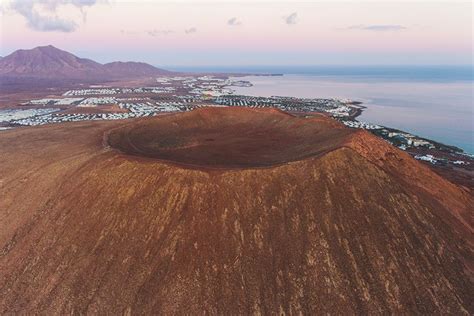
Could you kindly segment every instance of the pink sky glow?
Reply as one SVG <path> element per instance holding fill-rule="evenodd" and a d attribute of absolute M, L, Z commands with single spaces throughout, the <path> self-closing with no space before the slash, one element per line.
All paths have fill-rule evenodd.
<path fill-rule="evenodd" d="M 299 64 L 472 64 L 472 3 L 461 1 L 305 1 L 152 1 L 48 0 L 48 6 L 44 1 L 18 0 L 3 0 L 1 10 L 0 54 L 3 56 L 17 49 L 50 44 L 77 54 L 104 62 L 119 59 L 139 59 L 155 64 L 181 65 L 282 64 L 286 65 Z"/>

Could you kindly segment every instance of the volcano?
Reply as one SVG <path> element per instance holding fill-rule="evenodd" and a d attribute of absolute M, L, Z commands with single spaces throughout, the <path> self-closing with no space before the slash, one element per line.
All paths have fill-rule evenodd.
<path fill-rule="evenodd" d="M 276 110 L 239 108 L 203 108 L 186 113 L 126 121 L 79 122 L 10 130 L 0 133 L 0 250 L 0 314 L 89 314 L 277 314 L 360 314 L 375 313 L 474 314 L 472 192 L 449 182 L 396 148 L 364 131 L 350 129 L 325 116 L 296 117 Z"/>
<path fill-rule="evenodd" d="M 269 109 L 262 112 L 256 110 L 257 114 L 264 113 L 264 115 L 252 115 L 245 108 L 236 108 L 231 111 L 224 109 L 203 110 L 182 114 L 177 121 L 175 117 L 165 117 L 161 119 L 142 122 L 138 124 L 130 124 L 112 131 L 108 137 L 109 143 L 112 147 L 130 155 L 154 158 L 190 166 L 225 169 L 230 168 L 261 167 L 283 164 L 291 161 L 300 160 L 306 157 L 318 155 L 336 148 L 352 130 L 347 129 L 335 128 L 336 122 L 328 123 L 326 118 L 307 120 L 297 120 L 293 116 L 276 109 Z M 325 124 L 318 124 L 321 120 Z"/>
<path fill-rule="evenodd" d="M 26 79 L 30 78 L 54 80 L 81 80 L 85 81 L 106 80 L 129 78 L 135 78 L 171 74 L 171 72 L 161 69 L 145 63 L 137 62 L 113 62 L 105 64 L 101 64 L 92 60 L 78 57 L 66 51 L 57 48 L 51 45 L 46 46 L 41 46 L 26 50 L 18 50 L 5 57 L 0 59 L 0 75 L 5 78 L 11 78 Z"/>

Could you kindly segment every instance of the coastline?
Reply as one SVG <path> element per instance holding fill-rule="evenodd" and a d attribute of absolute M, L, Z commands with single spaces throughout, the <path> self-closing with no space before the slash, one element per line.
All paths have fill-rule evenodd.
<path fill-rule="evenodd" d="M 404 131 L 403 129 L 394 128 L 384 125 L 366 123 L 358 120 L 368 108 L 364 102 L 355 100 L 341 99 L 335 99 L 351 108 L 347 115 L 342 117 L 326 112 L 328 114 L 345 125 L 352 128 L 362 128 L 409 154 L 417 160 L 426 165 L 446 178 L 465 187 L 470 189 L 474 188 L 474 155 L 457 146 L 448 144 L 426 137 L 418 136 L 414 133 Z M 299 113 L 307 115 L 309 113 L 302 109 Z M 300 100 L 305 98 L 292 97 Z M 298 113 L 298 109 L 293 112 Z"/>
<path fill-rule="evenodd" d="M 380 125 L 382 127 L 392 133 L 398 133 L 409 134 L 421 140 L 429 142 L 434 144 L 438 147 L 442 148 L 446 151 L 453 153 L 465 155 L 474 159 L 474 155 L 466 152 L 461 148 L 454 145 L 450 145 L 428 138 L 419 136 L 409 132 L 400 129 L 394 128 L 388 126 Z M 344 121 L 348 121 L 350 120 L 360 122 L 362 122 L 356 119 L 361 116 L 367 107 L 362 101 L 352 100 L 343 100 L 336 98 L 335 99 L 340 101 L 351 107 L 351 111 Z M 242 85 L 238 87 L 250 87 L 254 84 L 250 81 L 245 81 L 249 83 L 248 85 Z M 258 75 L 261 76 L 284 76 L 283 74 L 281 75 L 277 74 L 273 75 L 263 74 Z M 232 85 L 227 86 L 230 87 L 237 87 Z M 253 76 L 258 76 L 256 75 L 250 75 Z M 282 97 L 280 96 L 274 96 L 277 97 Z"/>
<path fill-rule="evenodd" d="M 333 98 L 354 100 L 361 108 L 354 111 L 351 118 L 392 128 L 401 131 L 406 131 L 421 138 L 430 140 L 444 145 L 461 149 L 466 153 L 472 155 L 474 151 L 472 135 L 472 109 L 470 92 L 472 86 L 470 81 L 445 83 L 409 81 L 396 83 L 381 80 L 380 82 L 367 81 L 363 78 L 359 81 L 352 78 L 319 77 L 315 75 L 295 75 L 285 74 L 282 78 L 277 79 L 253 77 L 241 78 L 252 82 L 253 87 L 248 89 L 234 89 L 236 94 L 268 97 L 274 95 L 283 95 L 301 98 Z M 457 122 L 453 126 L 450 122 Z"/>
<path fill-rule="evenodd" d="M 447 149 L 445 150 L 450 152 L 464 155 L 474 158 L 474 155 L 466 152 L 463 149 L 456 146 L 447 144 L 428 138 L 423 137 L 398 129 L 387 126 L 381 125 L 385 129 L 389 130 L 391 132 L 398 133 L 411 134 L 416 137 L 420 139 L 434 144 L 438 147 L 443 147 Z M 360 101 L 352 101 L 346 104 L 357 105 L 357 108 L 354 108 L 354 113 L 347 118 L 351 120 L 358 121 L 357 118 L 361 116 L 364 110 L 368 107 L 362 104 L 365 104 Z"/>
<path fill-rule="evenodd" d="M 334 95 L 322 97 L 307 96 L 275 96 L 274 90 L 267 89 L 266 94 L 254 90 L 255 82 L 245 77 L 237 76 L 197 76 L 183 76 L 161 77 L 130 83 L 113 83 L 106 85 L 74 88 L 45 96 L 41 99 L 30 99 L 20 102 L 14 109 L 0 111 L 0 130 L 10 127 L 32 126 L 56 123 L 90 120 L 118 120 L 160 115 L 166 113 L 184 112 L 208 106 L 213 107 L 220 106 L 262 108 L 273 108 L 304 117 L 323 113 L 350 128 L 364 129 L 404 151 L 423 163 L 446 170 L 463 170 L 463 177 L 456 176 L 456 181 L 460 181 L 470 187 L 474 187 L 474 156 L 455 145 L 449 145 L 430 137 L 417 136 L 419 133 L 407 132 L 405 128 L 392 127 L 388 124 L 379 124 L 367 123 L 361 119 L 370 108 L 364 100 L 345 96 L 334 98 Z M 252 76 L 256 80 L 262 80 L 270 84 L 284 80 L 282 76 L 262 74 L 261 76 Z M 293 86 L 278 90 L 278 94 L 297 94 L 301 82 L 297 81 Z M 248 91 L 253 89 L 254 97 Z M 316 91 L 310 91 L 313 96 Z M 275 81 L 271 77 L 278 77 Z"/>

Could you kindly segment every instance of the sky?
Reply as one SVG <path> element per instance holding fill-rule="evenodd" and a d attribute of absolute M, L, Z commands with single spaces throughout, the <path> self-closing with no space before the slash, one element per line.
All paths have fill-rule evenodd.
<path fill-rule="evenodd" d="M 0 56 L 4 56 L 18 49 L 26 49 L 50 44 L 80 56 L 102 62 L 135 60 L 147 62 L 158 66 L 285 65 L 425 65 L 473 64 L 473 5 L 471 1 L 450 0 L 446 1 L 388 1 L 384 0 L 372 1 L 289 1 L 243 0 L 239 1 L 163 0 L 0 0 Z"/>

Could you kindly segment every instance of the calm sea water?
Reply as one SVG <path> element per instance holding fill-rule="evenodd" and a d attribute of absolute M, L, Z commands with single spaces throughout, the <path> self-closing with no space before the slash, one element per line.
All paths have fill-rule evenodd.
<path fill-rule="evenodd" d="M 240 72 L 257 73 L 283 73 L 282 77 L 244 77 L 255 85 L 253 87 L 236 89 L 236 93 L 257 96 L 286 96 L 324 98 L 339 97 L 362 101 L 367 108 L 358 119 L 403 130 L 447 144 L 457 146 L 474 155 L 474 135 L 473 66 L 408 66 L 406 67 L 239 67 L 214 67 L 185 69 L 189 71 Z"/>

